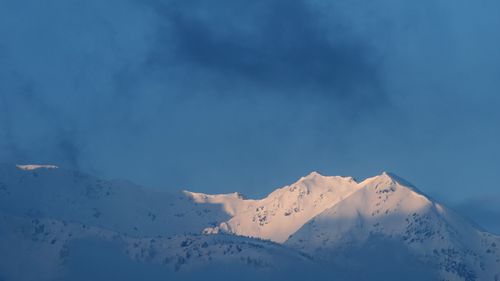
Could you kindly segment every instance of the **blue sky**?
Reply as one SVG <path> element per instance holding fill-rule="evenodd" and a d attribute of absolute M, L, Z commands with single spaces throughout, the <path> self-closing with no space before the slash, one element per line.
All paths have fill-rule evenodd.
<path fill-rule="evenodd" d="M 327 1 L 242 1 L 238 0 L 196 1 L 152 0 L 68 1 L 0 0 L 0 158 L 2 162 L 25 163 L 52 163 L 109 178 L 126 178 L 145 185 L 169 190 L 188 189 L 212 193 L 238 191 L 253 197 L 259 197 L 314 170 L 331 175 L 351 175 L 361 179 L 389 170 L 409 180 L 431 195 L 451 201 L 457 201 L 498 193 L 497 178 L 500 161 L 500 111 L 500 38 L 498 34 L 500 5 L 498 1 L 426 0 L 416 2 L 351 0 Z"/>

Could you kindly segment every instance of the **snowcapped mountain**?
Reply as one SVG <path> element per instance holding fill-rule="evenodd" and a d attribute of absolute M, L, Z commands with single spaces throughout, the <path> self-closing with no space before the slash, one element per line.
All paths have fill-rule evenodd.
<path fill-rule="evenodd" d="M 389 172 L 358 182 L 349 177 L 323 176 L 314 172 L 257 200 L 247 199 L 238 193 L 214 195 L 184 191 L 176 194 L 144 188 L 126 181 L 102 180 L 82 173 L 61 169 L 52 165 L 2 165 L 0 169 L 0 253 L 0 280 L 165 280 L 199 280 L 215 274 L 220 277 L 242 280 L 329 280 L 332 275 L 337 280 L 500 280 L 500 238 L 486 232 L 425 195 L 409 183 Z"/>
<path fill-rule="evenodd" d="M 500 238 L 478 229 L 471 223 L 459 217 L 452 211 L 428 198 L 410 184 L 394 175 L 383 173 L 382 175 L 367 179 L 359 184 L 361 188 L 349 197 L 323 212 L 311 220 L 292 236 L 285 244 L 325 260 L 338 260 L 339 253 L 347 253 L 358 246 L 373 244 L 375 240 L 384 240 L 398 243 L 422 262 L 437 267 L 441 280 L 498 280 L 500 276 Z"/>
<path fill-rule="evenodd" d="M 1 165 L 0 170 L 0 211 L 20 216 L 26 216 L 36 218 L 50 218 L 96 226 L 131 235 L 144 236 L 169 235 L 183 233 L 199 233 L 205 228 L 219 223 L 231 217 L 216 204 L 198 204 L 189 199 L 185 194 L 181 193 L 176 194 L 144 188 L 127 181 L 117 180 L 102 180 L 79 172 L 60 169 L 54 166 L 40 165 L 29 165 L 17 166 Z"/>
<path fill-rule="evenodd" d="M 155 280 L 186 280 L 190 276 L 196 279 L 194 274 L 218 267 L 248 268 L 254 275 L 289 271 L 292 264 L 313 267 L 311 258 L 292 249 L 269 241 L 252 239 L 233 235 L 216 235 L 180 234 L 171 236 L 135 237 L 102 228 L 52 219 L 32 219 L 0 213 L 0 270 L 1 280 L 77 280 L 82 265 L 89 269 L 100 267 L 102 262 L 109 264 L 117 262 L 125 267 L 119 269 L 127 271 L 127 267 L 135 263 L 149 266 L 156 273 L 150 276 Z M 99 275 L 90 275 L 88 279 L 99 280 Z M 115 271 L 119 268 L 115 265 L 107 270 Z M 139 276 L 136 271 L 128 273 Z M 104 255 L 105 260 L 101 260 Z"/>
<path fill-rule="evenodd" d="M 280 243 L 284 242 L 292 234 L 313 217 L 344 199 L 359 188 L 357 183 L 350 177 L 340 177 L 336 176 L 328 177 L 314 172 L 288 186 L 283 187 L 276 190 L 263 199 L 259 200 L 247 200 L 237 194 L 227 195 L 210 195 L 186 192 L 198 203 L 204 203 L 221 204 L 232 218 L 216 227 L 206 229 L 205 233 L 215 233 L 222 232 L 270 240 Z"/>

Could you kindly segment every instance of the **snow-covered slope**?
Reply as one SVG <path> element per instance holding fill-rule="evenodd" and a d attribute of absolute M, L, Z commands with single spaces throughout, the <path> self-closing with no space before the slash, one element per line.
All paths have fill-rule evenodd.
<path fill-rule="evenodd" d="M 237 193 L 230 195 L 209 195 L 197 193 L 189 193 L 196 202 L 221 204 L 232 217 L 228 221 L 221 223 L 218 227 L 206 229 L 205 233 L 214 233 L 223 232 L 275 241 L 281 243 L 287 240 L 289 236 L 295 232 L 310 219 L 348 196 L 360 187 L 351 177 L 323 176 L 316 172 L 314 172 L 290 185 L 277 189 L 262 200 L 246 200 Z"/>
<path fill-rule="evenodd" d="M 175 194 L 147 189 L 126 181 L 102 180 L 78 172 L 61 169 L 51 165 L 2 165 L 0 171 L 0 280 L 181 280 L 201 280 L 200 275 L 251 280 L 318 280 L 332 276 L 337 280 L 372 280 L 376 277 L 382 280 L 500 280 L 500 238 L 484 231 L 423 194 L 413 186 L 395 175 L 387 173 L 358 182 L 349 177 L 323 176 L 314 172 L 285 187 L 279 188 L 260 200 L 247 199 L 238 193 L 211 195 L 186 191 Z"/>
<path fill-rule="evenodd" d="M 28 165 L 19 166 L 9 165 L 0 165 L 0 211 L 20 216 L 26 216 L 34 218 L 49 218 L 74 222 L 101 227 L 130 235 L 142 236 L 169 235 L 180 233 L 199 233 L 206 227 L 214 226 L 230 217 L 218 204 L 199 204 L 193 201 L 183 193 L 172 194 L 167 192 L 144 188 L 127 181 L 117 180 L 102 180 L 83 173 L 56 168 L 52 166 Z"/>
<path fill-rule="evenodd" d="M 313 218 L 291 237 L 285 244 L 326 260 L 338 260 L 340 253 L 346 253 L 374 238 L 396 242 L 406 249 L 421 261 L 436 267 L 442 280 L 498 280 L 500 276 L 500 239 L 478 229 L 472 224 L 460 218 L 451 211 L 422 194 L 410 184 L 391 174 L 383 173 L 382 175 L 370 178 L 360 183 L 360 189 L 347 198 Z"/>
<path fill-rule="evenodd" d="M 206 235 L 182 234 L 171 236 L 136 237 L 93 226 L 51 219 L 32 219 L 0 213 L 0 280 L 85 280 L 125 280 L 121 277 L 137 276 L 128 280 L 185 280 L 189 279 L 200 280 L 200 276 L 216 268 L 237 274 L 237 270 L 243 270 L 250 274 L 246 280 L 251 280 L 257 276 L 266 276 L 270 274 L 285 274 L 299 264 L 303 268 L 314 268 L 313 261 L 308 257 L 292 249 L 271 242 L 230 235 Z"/>

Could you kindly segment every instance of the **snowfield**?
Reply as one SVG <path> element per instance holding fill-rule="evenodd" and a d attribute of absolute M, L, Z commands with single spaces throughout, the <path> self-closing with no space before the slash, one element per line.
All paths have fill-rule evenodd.
<path fill-rule="evenodd" d="M 421 192 L 411 184 L 387 172 L 357 183 L 352 177 L 324 176 L 314 172 L 257 200 L 248 199 L 238 193 L 214 195 L 184 191 L 174 194 L 145 188 L 126 181 L 102 180 L 89 175 L 48 165 L 1 165 L 0 171 L 0 280 L 211 280 L 215 278 L 243 280 L 390 280 L 500 280 L 500 237 L 487 233 Z"/>

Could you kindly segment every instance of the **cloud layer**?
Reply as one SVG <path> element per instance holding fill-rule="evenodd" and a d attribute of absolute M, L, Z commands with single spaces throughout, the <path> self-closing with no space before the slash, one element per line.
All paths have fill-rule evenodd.
<path fill-rule="evenodd" d="M 312 170 L 363 177 L 390 169 L 437 194 L 459 189 L 458 198 L 472 193 L 467 187 L 478 183 L 485 187 L 493 178 L 500 159 L 497 145 L 500 134 L 495 128 L 500 117 L 497 112 L 500 68 L 499 41 L 496 34 L 498 4 L 492 0 L 473 5 L 465 1 L 422 1 L 411 5 L 389 1 L 374 3 L 367 1 L 227 1 L 128 0 L 124 1 L 55 1 L 43 5 L 34 0 L 4 1 L 0 6 L 0 159 L 4 162 L 50 162 L 111 177 L 129 178 L 148 185 L 174 189 L 187 187 L 201 191 L 222 192 L 233 190 L 235 185 L 251 194 L 259 195 Z M 483 173 L 479 180 L 471 174 Z"/>

